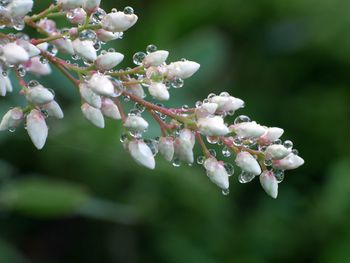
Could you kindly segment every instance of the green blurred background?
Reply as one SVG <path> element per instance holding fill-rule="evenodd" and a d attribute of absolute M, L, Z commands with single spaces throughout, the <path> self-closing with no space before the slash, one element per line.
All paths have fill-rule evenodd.
<path fill-rule="evenodd" d="M 50 121 L 49 139 L 43 151 L 36 150 L 22 128 L 13 133 L 0 133 L 0 262 L 4 263 L 189 262 L 350 262 L 350 157 L 348 136 L 350 128 L 350 33 L 349 0 L 299 0 L 289 1 L 267 0 L 247 1 L 243 0 L 163 1 L 105 1 L 101 5 L 106 10 L 132 5 L 139 17 L 139 22 L 126 33 L 123 40 L 108 45 L 127 56 L 122 66 L 132 66 L 132 54 L 152 43 L 171 52 L 170 60 L 178 60 L 184 57 L 199 62 L 202 69 L 179 90 L 173 90 L 171 106 L 191 105 L 211 92 L 226 91 L 245 100 L 247 107 L 238 113 L 250 116 L 260 123 L 285 128 L 284 139 L 291 139 L 306 162 L 301 168 L 287 173 L 285 180 L 280 186 L 278 200 L 270 199 L 260 187 L 258 180 L 240 186 L 236 176 L 231 177 L 231 194 L 225 197 L 208 179 L 200 166 L 175 168 L 158 157 L 156 170 L 152 171 L 140 167 L 123 151 L 119 138 L 122 131 L 119 123 L 109 121 L 105 129 L 99 130 L 84 120 L 80 111 L 79 98 L 69 82 L 57 72 L 39 81 L 56 91 L 57 100 L 63 105 L 66 117 L 61 121 Z M 0 114 L 23 102 L 15 93 L 0 99 Z M 50 1 L 36 1 L 38 10 Z M 149 136 L 155 136 L 158 130 L 150 129 Z M 219 150 L 218 157 L 223 158 Z"/>

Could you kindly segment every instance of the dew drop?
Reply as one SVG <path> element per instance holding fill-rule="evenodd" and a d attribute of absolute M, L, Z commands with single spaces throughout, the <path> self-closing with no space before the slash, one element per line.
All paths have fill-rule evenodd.
<path fill-rule="evenodd" d="M 126 6 L 123 11 L 125 14 L 129 15 L 134 14 L 134 9 L 132 7 L 128 6 Z"/>
<path fill-rule="evenodd" d="M 172 165 L 175 167 L 180 167 L 181 164 L 179 159 L 175 157 L 173 160 Z"/>
<path fill-rule="evenodd" d="M 238 178 L 238 181 L 243 184 L 244 183 L 248 183 L 252 181 L 255 177 L 255 175 L 250 173 L 248 173 L 244 171 L 242 171 Z"/>
<path fill-rule="evenodd" d="M 136 65 L 142 65 L 142 63 L 146 55 L 144 52 L 138 52 L 134 54 L 133 57 L 133 63 Z"/>
<path fill-rule="evenodd" d="M 273 170 L 273 173 L 278 183 L 281 183 L 284 179 L 284 177 L 285 175 L 283 170 Z"/>
<path fill-rule="evenodd" d="M 152 53 L 156 51 L 157 51 L 157 47 L 153 44 L 149 44 L 151 45 L 148 45 L 146 49 L 147 53 Z"/>
<path fill-rule="evenodd" d="M 15 127 L 11 127 L 7 130 L 12 133 L 16 131 L 16 128 Z"/>
<path fill-rule="evenodd" d="M 198 162 L 196 163 L 202 165 L 204 163 L 205 159 L 205 157 L 203 156 L 198 156 L 196 161 Z"/>
<path fill-rule="evenodd" d="M 103 9 L 99 8 L 91 15 L 90 19 L 93 24 L 97 24 L 101 22 L 103 18 L 106 14 L 106 13 Z"/>
<path fill-rule="evenodd" d="M 230 176 L 234 174 L 234 166 L 232 164 L 228 163 L 224 163 L 224 167 L 226 170 L 226 171 L 228 174 Z"/>
<path fill-rule="evenodd" d="M 245 122 L 250 122 L 251 120 L 248 116 L 244 115 L 239 115 L 241 116 L 236 117 L 234 121 L 234 124 L 237 124 Z"/>
<path fill-rule="evenodd" d="M 216 157 L 216 151 L 213 149 L 209 149 L 209 154 L 210 152 L 211 156 Z"/>
<path fill-rule="evenodd" d="M 35 87 L 39 85 L 40 85 L 38 81 L 34 80 L 30 80 L 28 83 L 28 87 L 31 88 Z"/>
<path fill-rule="evenodd" d="M 209 99 L 210 99 L 216 96 L 216 94 L 215 93 L 211 93 L 206 97 Z"/>
<path fill-rule="evenodd" d="M 182 88 L 184 85 L 184 80 L 178 77 L 175 77 L 171 82 L 171 86 L 174 88 Z"/>
<path fill-rule="evenodd" d="M 230 157 L 231 156 L 231 152 L 230 151 L 227 147 L 223 147 L 222 151 L 222 155 L 225 157 Z"/>
<path fill-rule="evenodd" d="M 225 196 L 229 195 L 230 191 L 229 192 L 229 188 L 225 189 L 222 189 L 222 194 Z"/>
<path fill-rule="evenodd" d="M 286 149 L 291 149 L 293 146 L 293 142 L 289 140 L 285 140 L 287 141 L 284 141 L 283 146 L 284 144 L 284 147 L 288 148 Z"/>
<path fill-rule="evenodd" d="M 208 142 L 208 143 L 213 144 L 217 144 L 220 138 L 216 136 L 207 136 L 206 138 Z"/>

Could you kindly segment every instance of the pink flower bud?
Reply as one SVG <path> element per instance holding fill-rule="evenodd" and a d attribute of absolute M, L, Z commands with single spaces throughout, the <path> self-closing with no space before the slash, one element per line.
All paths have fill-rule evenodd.
<path fill-rule="evenodd" d="M 95 61 L 97 57 L 96 50 L 94 47 L 94 45 L 93 41 L 89 40 L 84 40 L 82 41 L 78 38 L 73 41 L 73 48 L 75 52 L 75 53 L 89 61 Z"/>
<path fill-rule="evenodd" d="M 224 124 L 224 119 L 220 116 L 215 116 L 211 117 L 207 117 L 198 119 L 197 124 L 199 130 L 201 134 L 208 136 L 221 136 L 225 135 L 230 132 L 229 131 L 228 127 Z"/>
<path fill-rule="evenodd" d="M 100 29 L 96 31 L 97 38 L 101 41 L 103 42 L 107 42 L 120 38 L 121 34 L 118 32 L 113 32 L 107 31 L 103 29 Z"/>
<path fill-rule="evenodd" d="M 138 18 L 135 14 L 126 14 L 123 12 L 118 11 L 120 12 L 114 12 L 110 13 L 105 16 L 104 17 L 101 24 L 102 24 L 102 28 L 108 31 L 115 32 L 121 32 L 125 31 L 131 27 L 137 22 Z"/>
<path fill-rule="evenodd" d="M 101 0 L 85 0 L 83 4 L 83 8 L 88 12 L 90 13 L 95 11 L 100 5 Z"/>
<path fill-rule="evenodd" d="M 158 148 L 161 155 L 163 156 L 165 160 L 170 161 L 173 159 L 174 153 L 174 141 L 172 137 L 162 137 L 159 139 L 159 143 Z"/>
<path fill-rule="evenodd" d="M 134 85 L 130 85 L 126 87 L 130 93 L 131 93 L 136 96 L 140 98 L 144 98 L 145 97 L 145 93 L 143 88 L 142 88 L 141 84 L 132 84 Z M 130 81 L 132 81 L 135 79 L 130 79 Z"/>
<path fill-rule="evenodd" d="M 0 123 L 0 131 L 2 131 L 14 129 L 20 124 L 23 119 L 23 112 L 21 108 L 12 108 L 14 109 L 9 110 L 3 117 Z"/>
<path fill-rule="evenodd" d="M 104 116 L 117 120 L 121 119 L 121 116 L 118 107 L 114 104 L 113 100 L 112 100 L 108 98 L 103 98 L 102 101 L 102 105 L 101 110 Z"/>
<path fill-rule="evenodd" d="M 16 17 L 24 17 L 27 13 L 31 12 L 33 5 L 33 0 L 12 0 L 8 6 L 7 7 L 10 12 L 11 16 Z"/>
<path fill-rule="evenodd" d="M 280 138 L 284 132 L 284 130 L 280 128 L 274 127 L 270 127 L 272 128 L 268 128 L 264 134 L 259 138 L 259 142 L 263 144 L 268 144 L 273 142 Z"/>
<path fill-rule="evenodd" d="M 243 151 L 242 151 L 238 153 L 235 160 L 236 165 L 246 172 L 254 175 L 258 175 L 261 174 L 261 168 L 258 162 L 250 153 Z"/>
<path fill-rule="evenodd" d="M 210 97 L 209 102 L 218 104 L 217 105 L 217 113 L 235 112 L 237 110 L 243 107 L 244 107 L 244 101 L 238 98 L 236 98 L 232 96 L 215 96 L 211 98 Z"/>
<path fill-rule="evenodd" d="M 98 56 L 95 62 L 97 69 L 104 71 L 109 70 L 113 68 L 119 64 L 124 59 L 124 55 L 120 53 L 116 52 L 107 52 L 106 54 L 102 54 Z"/>
<path fill-rule="evenodd" d="M 64 114 L 61 108 L 57 102 L 53 100 L 53 101 L 50 102 L 41 106 L 41 108 L 47 111 L 48 115 L 54 117 L 58 119 L 62 119 L 64 116 Z"/>
<path fill-rule="evenodd" d="M 37 56 L 41 53 L 40 49 L 36 47 L 36 46 L 32 44 L 27 41 L 20 39 L 19 38 L 16 42 L 16 44 L 22 47 L 27 52 L 29 57 L 32 57 Z"/>
<path fill-rule="evenodd" d="M 206 168 L 207 175 L 212 182 L 222 189 L 228 189 L 229 187 L 229 175 L 226 170 L 224 166 L 223 162 L 219 161 L 212 157 L 205 160 L 204 164 L 205 170 Z"/>
<path fill-rule="evenodd" d="M 124 123 L 124 127 L 125 127 L 132 131 L 137 132 L 142 132 L 146 130 L 147 130 L 149 125 L 147 121 L 142 118 L 142 117 L 134 115 L 131 115 L 127 117 Z"/>
<path fill-rule="evenodd" d="M 15 43 L 8 43 L 2 47 L 3 55 L 4 60 L 5 58 L 5 62 L 11 65 L 15 65 L 24 63 L 28 61 L 29 60 L 29 56 L 27 52 L 24 48 L 20 46 Z"/>
<path fill-rule="evenodd" d="M 101 97 L 92 91 L 85 83 L 81 83 L 79 86 L 80 95 L 87 103 L 96 108 L 101 108 L 102 102 Z"/>
<path fill-rule="evenodd" d="M 103 116 L 100 110 L 91 106 L 87 103 L 84 103 L 81 107 L 82 112 L 86 119 L 92 123 L 94 125 L 99 128 L 104 128 L 105 124 Z"/>
<path fill-rule="evenodd" d="M 72 41 L 69 39 L 65 39 L 61 38 L 61 39 L 54 40 L 52 43 L 56 46 L 59 51 L 67 54 L 72 55 L 74 54 L 74 50 Z"/>
<path fill-rule="evenodd" d="M 149 92 L 152 97 L 158 100 L 164 101 L 169 100 L 170 96 L 169 92 L 165 84 L 158 82 L 152 82 L 148 89 Z"/>
<path fill-rule="evenodd" d="M 171 79 L 175 77 L 178 77 L 184 79 L 191 77 L 193 74 L 197 72 L 200 67 L 200 64 L 197 63 L 192 61 L 178 61 L 170 64 L 167 67 L 168 74 L 168 78 Z"/>
<path fill-rule="evenodd" d="M 266 170 L 259 176 L 260 182 L 262 187 L 268 195 L 275 199 L 277 198 L 278 192 L 278 183 L 276 178 L 272 172 Z"/>
<path fill-rule="evenodd" d="M 57 4 L 61 4 L 63 9 L 72 9 L 77 8 L 82 6 L 84 2 L 84 0 L 57 0 Z"/>
<path fill-rule="evenodd" d="M 38 26 L 43 29 L 47 32 L 51 34 L 55 32 L 57 31 L 55 30 L 57 30 L 55 21 L 45 18 L 43 19 L 42 19 L 38 22 Z"/>
<path fill-rule="evenodd" d="M 153 169 L 155 168 L 155 160 L 153 154 L 151 150 L 148 146 L 147 144 L 140 140 L 133 140 L 128 143 L 128 148 L 129 152 L 134 159 L 137 163 L 146 167 L 146 168 Z"/>
<path fill-rule="evenodd" d="M 96 73 L 90 79 L 87 84 L 89 88 L 91 88 L 95 93 L 106 96 L 112 96 L 114 93 L 114 87 L 112 83 L 108 77 L 104 75 Z"/>
<path fill-rule="evenodd" d="M 291 153 L 291 149 L 289 149 L 285 147 L 282 145 L 275 144 L 267 147 L 265 151 L 265 157 L 268 159 L 278 160 L 282 159 Z"/>
<path fill-rule="evenodd" d="M 42 76 L 51 74 L 52 71 L 50 66 L 48 63 L 42 64 L 39 57 L 34 57 L 32 58 L 31 58 L 28 64 L 26 64 L 30 66 L 27 66 L 27 71 L 28 71 L 33 74 L 38 76 Z"/>
<path fill-rule="evenodd" d="M 45 144 L 48 134 L 48 128 L 46 124 L 45 119 L 43 115 L 39 110 L 33 109 L 27 116 L 26 120 L 27 130 L 28 134 L 36 148 L 40 150 L 41 149 L 42 149 Z"/>
<path fill-rule="evenodd" d="M 67 12 L 67 18 L 70 23 L 75 24 L 83 24 L 85 22 L 87 14 L 86 11 L 82 8 L 76 8 Z"/>
<path fill-rule="evenodd" d="M 176 139 L 174 144 L 176 156 L 180 159 L 179 160 L 183 161 L 187 163 L 193 163 L 194 159 L 193 153 L 193 149 L 195 141 L 195 137 L 193 133 L 188 129 L 184 129 L 180 131 L 179 135 Z"/>
<path fill-rule="evenodd" d="M 53 100 L 54 98 L 54 94 L 47 89 L 45 88 L 41 85 L 37 85 L 37 86 L 30 88 L 29 87 L 26 91 L 26 99 L 30 102 L 36 104 L 45 104 Z"/>
<path fill-rule="evenodd" d="M 258 124 L 254 121 L 250 122 L 244 122 L 233 125 L 230 126 L 230 129 L 235 132 L 238 136 L 245 138 L 255 138 L 260 136 L 265 133 L 266 130 L 267 129 L 262 126 Z"/>
<path fill-rule="evenodd" d="M 196 109 L 196 114 L 197 118 L 203 118 L 212 115 L 216 112 L 218 105 L 215 103 L 203 103 L 201 106 Z"/>
<path fill-rule="evenodd" d="M 299 156 L 292 153 L 291 152 L 288 156 L 280 160 L 274 160 L 273 163 L 273 167 L 282 170 L 288 170 L 295 169 L 299 167 L 304 164 L 304 160 L 300 157 Z"/>
<path fill-rule="evenodd" d="M 156 66 L 154 67 L 162 65 L 166 60 L 169 54 L 169 52 L 164 50 L 160 50 L 150 53 L 144 58 L 143 63 L 145 67 Z"/>

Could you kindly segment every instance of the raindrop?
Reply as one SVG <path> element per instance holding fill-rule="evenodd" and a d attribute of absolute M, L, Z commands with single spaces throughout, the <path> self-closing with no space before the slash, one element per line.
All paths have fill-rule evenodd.
<path fill-rule="evenodd" d="M 206 97 L 209 99 L 210 99 L 216 96 L 216 94 L 215 93 L 211 93 Z"/>
<path fill-rule="evenodd" d="M 248 183 L 252 181 L 255 177 L 255 175 L 250 173 L 248 173 L 244 171 L 242 171 L 238 178 L 238 181 L 241 183 Z"/>
<path fill-rule="evenodd" d="M 180 165 L 180 160 L 179 159 L 175 157 L 173 160 L 172 165 L 175 167 L 180 167 L 181 163 Z"/>
<path fill-rule="evenodd" d="M 224 163 L 224 167 L 226 170 L 226 171 L 228 174 L 230 176 L 234 174 L 234 166 L 232 164 L 228 163 Z"/>
<path fill-rule="evenodd" d="M 283 146 L 284 144 L 284 147 L 288 148 L 286 149 L 291 149 L 293 146 L 293 142 L 289 140 L 285 140 L 287 141 L 284 141 Z"/>
<path fill-rule="evenodd" d="M 133 63 L 136 65 L 142 65 L 142 63 L 146 55 L 144 52 L 138 52 L 134 54 L 133 57 Z"/>
<path fill-rule="evenodd" d="M 244 115 L 241 115 L 235 118 L 237 119 L 234 120 L 234 124 L 237 124 L 246 122 L 250 122 L 251 120 L 248 116 Z"/>
<path fill-rule="evenodd" d="M 225 157 L 230 157 L 231 156 L 231 152 L 230 151 L 227 147 L 223 147 L 222 151 L 222 155 Z"/>
<path fill-rule="evenodd" d="M 197 108 L 200 108 L 203 104 L 203 102 L 201 101 L 197 101 L 195 104 L 196 109 Z"/>
<path fill-rule="evenodd" d="M 184 80 L 178 77 L 175 77 L 171 82 L 171 86 L 174 88 L 182 88 L 184 85 Z"/>
<path fill-rule="evenodd" d="M 206 138 L 208 142 L 208 143 L 213 144 L 217 144 L 220 138 L 221 137 L 215 136 L 207 136 Z"/>
<path fill-rule="evenodd" d="M 211 156 L 216 157 L 216 151 L 213 149 L 209 149 L 209 154 L 210 152 Z"/>
<path fill-rule="evenodd" d="M 91 15 L 90 19 L 93 24 L 97 24 L 101 22 L 103 18 L 106 14 L 106 13 L 103 9 L 99 8 Z"/>
<path fill-rule="evenodd" d="M 48 60 L 44 57 L 40 57 L 40 62 L 43 64 L 47 64 L 48 62 Z"/>
<path fill-rule="evenodd" d="M 92 30 L 88 29 L 87 30 L 83 30 L 79 35 L 79 39 L 83 41 L 84 40 L 88 40 L 95 41 L 97 36 L 96 37 L 96 33 Z"/>
<path fill-rule="evenodd" d="M 15 127 L 11 127 L 7 130 L 12 133 L 16 131 L 16 128 Z"/>
<path fill-rule="evenodd" d="M 225 196 L 229 195 L 230 191 L 229 192 L 229 188 L 225 189 L 222 189 L 222 194 Z"/>
<path fill-rule="evenodd" d="M 125 7 L 123 12 L 128 15 L 134 14 L 134 11 L 132 7 L 128 6 L 126 7 Z"/>
<path fill-rule="evenodd" d="M 201 165 L 204 163 L 205 159 L 205 157 L 203 156 L 198 156 L 197 159 L 197 163 Z"/>
<path fill-rule="evenodd" d="M 28 87 L 31 88 L 35 87 L 39 85 L 40 85 L 38 81 L 34 80 L 30 80 L 28 83 Z"/>
<path fill-rule="evenodd" d="M 148 45 L 146 49 L 147 53 L 152 53 L 156 51 L 157 51 L 157 47 L 155 45 L 151 44 L 149 45 Z"/>
<path fill-rule="evenodd" d="M 222 92 L 221 91 L 220 96 L 224 97 L 228 97 L 231 95 L 227 92 Z"/>
<path fill-rule="evenodd" d="M 281 183 L 284 179 L 284 175 L 285 175 L 283 170 L 273 170 L 273 173 L 278 183 Z"/>

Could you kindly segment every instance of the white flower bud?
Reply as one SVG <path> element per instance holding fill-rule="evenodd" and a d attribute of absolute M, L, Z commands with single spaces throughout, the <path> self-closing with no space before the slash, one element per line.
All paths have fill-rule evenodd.
<path fill-rule="evenodd" d="M 214 158 L 213 157 L 205 160 L 204 164 L 205 170 L 206 168 L 207 175 L 212 182 L 222 189 L 228 189 L 229 187 L 229 175 L 226 170 L 223 164 L 223 162 L 218 161 Z"/>
<path fill-rule="evenodd" d="M 95 61 L 97 57 L 96 50 L 94 47 L 94 45 L 93 41 L 89 40 L 84 40 L 82 41 L 78 38 L 73 41 L 73 48 L 76 54 L 77 54 L 83 58 L 87 59 L 89 61 Z"/>
<path fill-rule="evenodd" d="M 181 130 L 179 135 L 176 139 L 174 145 L 175 152 L 177 157 L 182 161 L 186 162 L 187 163 L 193 163 L 194 160 L 193 149 L 195 141 L 195 137 L 193 133 L 188 129 L 184 129 L 182 130 Z"/>
<path fill-rule="evenodd" d="M 96 108 L 101 108 L 102 102 L 101 97 L 92 91 L 85 83 L 81 83 L 79 86 L 80 95 L 87 103 Z"/>
<path fill-rule="evenodd" d="M 250 122 L 244 122 L 233 125 L 230 126 L 230 129 L 235 132 L 238 136 L 245 138 L 249 138 L 251 137 L 255 138 L 260 136 L 265 133 L 266 130 L 267 129 L 262 126 L 258 124 L 254 121 Z"/>
<path fill-rule="evenodd" d="M 101 0 L 85 0 L 83 4 L 83 7 L 86 11 L 90 13 L 96 10 L 100 5 Z"/>
<path fill-rule="evenodd" d="M 161 137 L 159 140 L 158 148 L 160 153 L 164 158 L 165 160 L 170 161 L 173 159 L 174 153 L 174 141 L 172 137 Z"/>
<path fill-rule="evenodd" d="M 55 21 L 45 18 L 43 19 L 41 19 L 38 23 L 37 21 L 38 26 L 47 32 L 47 33 L 51 34 L 56 33 L 57 35 L 57 29 Z"/>
<path fill-rule="evenodd" d="M 116 52 L 107 52 L 106 54 L 102 54 L 98 56 L 95 62 L 97 69 L 104 71 L 109 70 L 113 68 L 119 64 L 124 59 L 124 55 L 120 53 Z"/>
<path fill-rule="evenodd" d="M 14 129 L 20 124 L 23 119 L 23 113 L 22 109 L 18 108 L 12 108 L 14 109 L 10 109 L 3 117 L 0 123 L 0 131 L 4 131 Z"/>
<path fill-rule="evenodd" d="M 224 124 L 224 119 L 220 116 L 215 116 L 211 117 L 207 117 L 198 119 L 197 124 L 199 130 L 201 134 L 208 136 L 221 136 L 225 135 L 230 132 L 229 131 L 228 127 Z"/>
<path fill-rule="evenodd" d="M 20 46 L 25 49 L 25 50 L 28 54 L 29 58 L 30 57 L 38 56 L 41 52 L 39 48 L 32 44 L 27 41 L 20 39 L 19 38 L 16 42 L 16 44 Z"/>
<path fill-rule="evenodd" d="M 37 104 L 45 104 L 53 100 L 54 98 L 54 94 L 47 89 L 45 88 L 41 85 L 37 85 L 37 86 L 30 88 L 29 87 L 26 91 L 26 98 L 29 102 Z"/>
<path fill-rule="evenodd" d="M 102 24 L 102 28 L 108 31 L 115 32 L 121 32 L 125 31 L 131 27 L 137 22 L 138 18 L 135 14 L 126 14 L 123 12 L 118 11 L 120 12 L 114 12 L 110 13 L 105 16 L 104 17 L 101 23 Z"/>
<path fill-rule="evenodd" d="M 154 67 L 162 65 L 166 60 L 169 54 L 169 52 L 164 50 L 160 50 L 147 54 L 143 61 L 144 67 L 156 66 Z"/>
<path fill-rule="evenodd" d="M 6 96 L 7 89 L 6 88 L 5 78 L 0 74 L 0 96 Z"/>
<path fill-rule="evenodd" d="M 38 48 L 42 51 L 47 51 L 48 47 L 49 46 L 47 42 L 43 42 L 45 43 L 38 44 L 36 47 Z"/>
<path fill-rule="evenodd" d="M 97 38 L 101 41 L 103 42 L 107 42 L 120 38 L 120 37 L 122 33 L 117 32 L 113 32 L 107 31 L 103 29 L 100 29 L 96 31 Z"/>
<path fill-rule="evenodd" d="M 304 164 L 304 160 L 300 157 L 299 156 L 292 153 L 291 152 L 288 156 L 280 160 L 274 160 L 273 163 L 273 167 L 282 170 L 288 170 L 295 169 L 299 167 Z"/>
<path fill-rule="evenodd" d="M 62 119 L 64 118 L 64 114 L 61 108 L 57 102 L 53 100 L 53 101 L 50 102 L 41 106 L 41 108 L 47 111 L 48 115 L 54 117 L 58 119 Z"/>
<path fill-rule="evenodd" d="M 165 84 L 158 82 L 152 82 L 148 89 L 149 92 L 152 97 L 158 100 L 164 101 L 169 100 L 170 96 L 169 92 Z"/>
<path fill-rule="evenodd" d="M 29 60 L 29 56 L 26 50 L 20 46 L 15 43 L 8 43 L 2 47 L 3 55 L 5 62 L 11 65 L 15 65 L 24 63 L 28 61 Z"/>
<path fill-rule="evenodd" d="M 235 160 L 236 165 L 246 172 L 254 175 L 258 175 L 261 174 L 261 168 L 258 162 L 250 153 L 243 151 L 242 151 L 238 153 Z"/>
<path fill-rule="evenodd" d="M 100 110 L 91 106 L 87 103 L 83 103 L 81 107 L 82 112 L 86 119 L 92 123 L 94 125 L 99 128 L 104 128 L 105 125 L 104 118 Z"/>
<path fill-rule="evenodd" d="M 4 81 L 7 93 L 8 92 L 12 92 L 13 90 L 12 84 L 10 79 L 7 75 L 5 78 L 4 76 Z"/>
<path fill-rule="evenodd" d="M 153 154 L 151 150 L 148 146 L 147 144 L 140 140 L 133 140 L 128 143 L 128 148 L 129 152 L 134 159 L 137 163 L 146 167 L 146 168 L 153 169 L 155 168 L 155 160 Z"/>
<path fill-rule="evenodd" d="M 136 96 L 140 98 L 144 98 L 145 97 L 145 93 L 143 88 L 141 84 L 132 84 L 134 85 L 129 85 L 125 88 L 127 88 L 129 92 Z M 132 81 L 135 79 L 130 79 L 130 81 Z"/>
<path fill-rule="evenodd" d="M 217 113 L 223 113 L 230 112 L 234 112 L 240 108 L 244 107 L 244 101 L 238 98 L 236 98 L 232 96 L 215 96 L 211 98 L 208 100 L 212 103 L 216 103 L 217 105 Z"/>
<path fill-rule="evenodd" d="M 142 132 L 149 128 L 147 127 L 149 126 L 148 122 L 141 117 L 140 116 L 132 115 L 127 117 L 124 123 L 124 127 L 128 128 L 129 130 L 137 132 Z"/>
<path fill-rule="evenodd" d="M 112 96 L 114 93 L 114 87 L 112 83 L 108 77 L 104 75 L 100 74 L 96 73 L 98 74 L 94 74 L 91 78 L 87 83 L 88 87 L 92 89 L 95 93 L 106 96 Z"/>
<path fill-rule="evenodd" d="M 103 98 L 102 101 L 102 105 L 101 110 L 104 116 L 117 120 L 121 119 L 121 116 L 118 107 L 114 104 L 113 100 L 112 100 L 108 98 Z"/>
<path fill-rule="evenodd" d="M 82 8 L 78 8 L 68 11 L 67 15 L 67 19 L 68 19 L 70 23 L 75 24 L 84 24 L 84 23 L 86 20 L 87 15 L 86 11 Z"/>
<path fill-rule="evenodd" d="M 259 176 L 260 182 L 262 187 L 268 195 L 275 199 L 277 198 L 278 192 L 278 184 L 277 180 L 274 175 L 271 171 L 265 171 Z"/>
<path fill-rule="evenodd" d="M 39 110 L 33 109 L 27 116 L 26 121 L 27 131 L 33 143 L 38 150 L 42 149 L 45 144 L 48 134 L 48 128 L 46 124 L 45 119 L 43 115 Z"/>
<path fill-rule="evenodd" d="M 48 63 L 42 64 L 39 57 L 34 57 L 30 59 L 29 66 L 27 67 L 27 71 L 33 74 L 38 76 L 42 76 L 51 74 L 52 71 L 50 66 Z"/>
<path fill-rule="evenodd" d="M 192 61 L 179 61 L 171 63 L 167 66 L 168 78 L 171 79 L 175 77 L 178 77 L 184 79 L 191 77 L 193 74 L 197 72 L 200 67 L 200 64 L 197 63 Z"/>
<path fill-rule="evenodd" d="M 7 7 L 10 12 L 11 16 L 16 17 L 23 17 L 28 13 L 32 11 L 33 4 L 33 0 L 12 0 L 8 6 Z"/>
<path fill-rule="evenodd" d="M 291 153 L 291 149 L 287 148 L 282 145 L 276 144 L 275 144 L 267 147 L 265 151 L 265 157 L 268 159 L 278 160 L 282 159 Z"/>
<path fill-rule="evenodd" d="M 271 128 L 267 128 L 266 132 L 259 138 L 259 142 L 264 144 L 268 144 L 273 142 L 280 138 L 284 132 L 284 130 L 280 128 L 276 127 L 269 127 Z"/>
<path fill-rule="evenodd" d="M 60 38 L 53 41 L 52 42 L 57 48 L 59 51 L 67 54 L 72 55 L 75 53 L 74 50 L 72 41 L 69 39 Z"/>
<path fill-rule="evenodd" d="M 62 8 L 67 10 L 68 9 L 72 9 L 77 8 L 82 6 L 84 2 L 84 0 L 57 0 L 57 4 L 62 4 Z"/>

